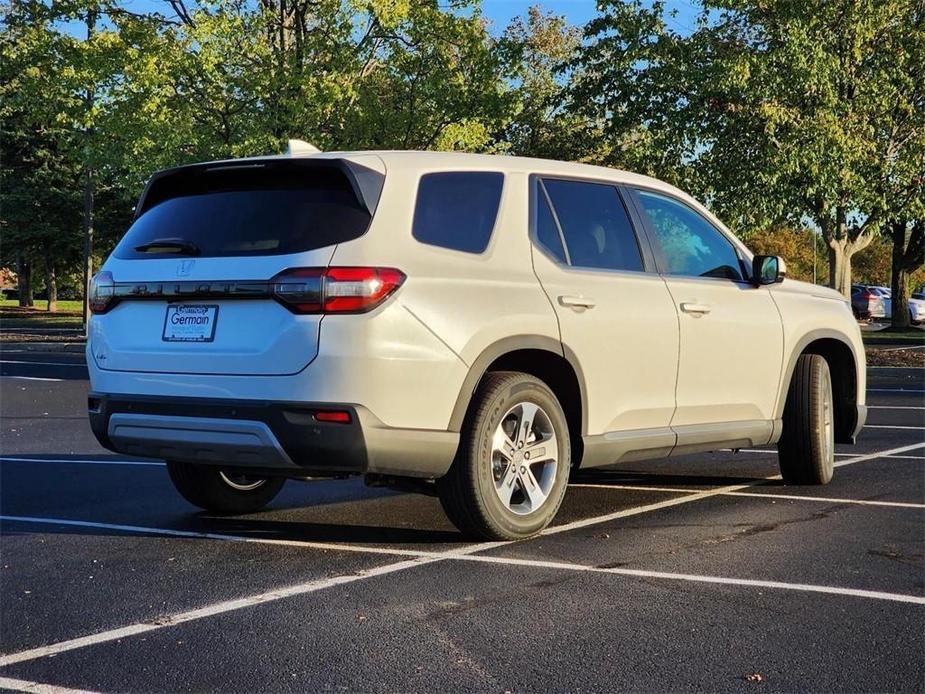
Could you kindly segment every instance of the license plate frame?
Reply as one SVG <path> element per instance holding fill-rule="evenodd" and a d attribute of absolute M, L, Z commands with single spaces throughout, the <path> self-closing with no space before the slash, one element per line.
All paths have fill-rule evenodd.
<path fill-rule="evenodd" d="M 212 343 L 215 338 L 219 308 L 218 304 L 167 304 L 162 334 L 162 342 L 199 343 Z M 208 318 L 205 323 L 194 321 L 187 324 L 176 320 L 171 320 L 171 316 L 178 317 L 185 313 L 187 318 L 194 319 L 198 315 Z"/>

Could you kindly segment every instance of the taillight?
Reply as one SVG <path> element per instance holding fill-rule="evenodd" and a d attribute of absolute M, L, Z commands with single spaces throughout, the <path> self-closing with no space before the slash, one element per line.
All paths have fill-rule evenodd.
<path fill-rule="evenodd" d="M 115 288 L 113 277 L 111 273 L 107 271 L 96 273 L 91 282 L 89 296 L 89 308 L 92 313 L 97 314 L 105 313 L 111 307 L 114 298 Z"/>
<path fill-rule="evenodd" d="M 380 304 L 402 284 L 406 276 L 395 268 L 359 267 L 330 267 L 326 268 L 303 268 L 284 271 L 272 280 L 273 297 L 294 313 L 304 314 L 325 313 L 361 313 L 371 310 Z"/>

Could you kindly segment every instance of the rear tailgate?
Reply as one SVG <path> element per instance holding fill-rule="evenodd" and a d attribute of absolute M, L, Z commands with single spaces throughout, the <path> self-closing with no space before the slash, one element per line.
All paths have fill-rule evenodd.
<path fill-rule="evenodd" d="M 104 311 L 91 319 L 91 353 L 99 368 L 115 371 L 231 375 L 284 375 L 298 372 L 314 359 L 318 350 L 321 315 L 297 315 L 272 298 L 273 278 L 285 269 L 328 266 L 337 244 L 365 234 L 376 207 L 370 196 L 370 170 L 337 160 L 293 159 L 232 165 L 186 167 L 153 179 L 140 203 L 137 219 L 103 268 L 112 278 L 114 298 Z M 356 171 L 366 177 L 365 188 L 357 184 Z"/>

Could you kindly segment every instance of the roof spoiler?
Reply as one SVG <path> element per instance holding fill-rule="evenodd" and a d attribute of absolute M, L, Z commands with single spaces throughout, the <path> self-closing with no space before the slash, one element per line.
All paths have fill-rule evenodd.
<path fill-rule="evenodd" d="M 270 167 L 288 166 L 337 171 L 345 176 L 358 200 L 373 217 L 379 202 L 385 177 L 383 173 L 348 160 L 339 158 L 302 158 L 297 156 L 292 158 L 275 157 L 263 159 L 246 159 L 188 165 L 156 172 L 147 183 L 135 207 L 133 221 L 146 211 L 151 205 L 159 202 L 156 189 L 170 178 L 193 177 L 214 171 L 249 170 L 257 170 Z M 299 154 L 308 153 L 300 150 Z M 312 148 L 308 143 L 302 143 Z"/>

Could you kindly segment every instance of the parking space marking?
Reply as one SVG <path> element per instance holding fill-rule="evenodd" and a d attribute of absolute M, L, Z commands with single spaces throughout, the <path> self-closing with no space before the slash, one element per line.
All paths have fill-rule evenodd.
<path fill-rule="evenodd" d="M 64 652 L 129 637 L 159 629 L 290 597 L 316 592 L 325 589 L 445 560 L 476 561 L 534 566 L 662 579 L 826 593 L 910 603 L 925 604 L 925 597 L 857 589 L 745 579 L 587 566 L 574 564 L 513 559 L 475 554 L 514 542 L 487 542 L 442 552 L 423 552 L 397 549 L 246 537 L 165 529 L 143 529 L 139 527 L 81 521 L 32 517 L 0 516 L 0 520 L 118 529 L 130 532 L 224 540 L 307 546 L 313 545 L 323 549 L 410 556 L 411 558 L 356 573 L 316 580 L 243 598 L 225 601 L 181 613 L 6 655 L 0 657 L 0 668 L 13 664 L 55 655 Z M 759 479 L 749 484 L 733 485 L 695 493 L 657 503 L 548 528 L 540 535 L 551 535 L 682 504 L 752 487 L 771 477 Z M 836 464 L 847 465 L 925 447 L 925 442 L 854 457 Z"/>
<path fill-rule="evenodd" d="M 723 493 L 722 496 L 731 496 L 791 500 L 836 503 L 919 509 L 925 509 L 925 504 L 855 499 L 834 498 L 767 493 L 733 491 Z M 672 493 L 683 493 L 692 491 L 682 488 L 646 486 L 644 485 L 631 485 L 580 483 L 569 485 L 575 487 L 584 488 L 607 489 L 637 491 L 646 491 Z"/>
<path fill-rule="evenodd" d="M 756 454 L 776 455 L 777 451 L 773 449 L 719 449 L 724 452 L 732 452 Z M 877 458 L 902 459 L 925 459 L 925 456 L 890 455 L 882 455 Z M 858 455 L 855 453 L 837 453 L 833 454 L 837 457 L 848 457 L 850 458 Z"/>
<path fill-rule="evenodd" d="M 925 407 L 921 406 L 896 406 L 882 405 L 878 406 L 874 405 L 868 405 L 867 408 L 870 409 L 877 409 L 900 410 L 925 410 Z"/>
<path fill-rule="evenodd" d="M 61 382 L 66 379 L 51 378 L 39 377 L 22 376 L 8 375 L 0 375 L 0 378 L 4 379 L 25 380 L 33 381 L 56 382 Z"/>
<path fill-rule="evenodd" d="M 877 452 L 866 454 L 858 455 L 843 461 L 835 461 L 834 467 L 838 467 L 845 466 L 874 459 L 885 457 L 891 457 L 896 454 L 900 454 L 914 450 L 925 448 L 925 442 L 898 447 L 877 453 Z"/>
<path fill-rule="evenodd" d="M 437 561 L 438 559 L 426 557 L 417 557 L 355 573 L 315 580 L 241 598 L 214 603 L 200 608 L 89 635 L 0 657 L 0 667 L 59 654 L 64 652 L 122 639 L 181 624 L 291 597 L 309 594 L 322 590 L 396 572 Z"/>
<path fill-rule="evenodd" d="M 867 392 L 894 393 L 925 393 L 925 389 L 916 389 L 894 388 L 867 388 Z"/>
<path fill-rule="evenodd" d="M 18 364 L 50 366 L 61 366 L 86 368 L 86 363 L 64 362 L 49 362 L 25 360 L 8 360 L 0 359 L 0 364 Z"/>
<path fill-rule="evenodd" d="M 420 557 L 431 556 L 437 553 L 427 553 L 411 550 L 354 544 L 344 544 L 245 536 L 199 531 L 151 527 L 68 519 L 5 515 L 0 515 L 0 521 L 106 530 L 137 534 L 196 539 L 203 539 L 271 545 L 331 551 L 342 551 L 346 552 L 395 556 Z"/>
<path fill-rule="evenodd" d="M 919 426 L 911 426 L 889 425 L 865 425 L 865 428 L 876 429 L 888 429 L 911 430 L 925 430 L 925 427 Z"/>
<path fill-rule="evenodd" d="M 593 573 L 602 573 L 644 578 L 652 578 L 691 582 L 753 587 L 829 594 L 925 605 L 925 597 L 915 595 L 811 584 L 806 584 L 728 577 L 630 569 L 615 567 L 602 567 L 561 562 L 488 556 L 463 556 L 459 560 L 529 567 L 544 568 Z"/>
<path fill-rule="evenodd" d="M 5 462 L 18 462 L 48 464 L 68 464 L 101 465 L 134 466 L 165 467 L 165 462 L 149 461 L 100 460 L 76 459 L 32 458 L 28 458 L 4 456 L 0 456 L 0 463 Z"/>
<path fill-rule="evenodd" d="M 80 690 L 41 683 L 4 677 L 0 677 L 0 689 L 9 690 L 17 692 L 26 692 L 30 694 L 96 694 L 85 690 Z"/>

